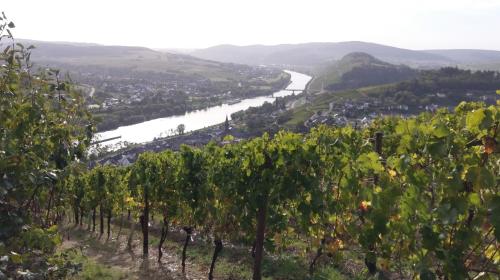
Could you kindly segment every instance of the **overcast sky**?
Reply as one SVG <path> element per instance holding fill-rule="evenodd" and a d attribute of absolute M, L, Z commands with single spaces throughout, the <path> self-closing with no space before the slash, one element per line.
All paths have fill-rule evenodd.
<path fill-rule="evenodd" d="M 133 45 L 157 48 L 201 48 L 221 44 L 233 44 L 240 45 L 315 42 L 366 41 L 413 49 L 456 48 L 475 48 L 500 50 L 500 0 L 155 0 L 2 0 L 0 7 L 17 26 L 14 33 L 15 37 L 51 41 L 89 42 L 110 45 Z"/>

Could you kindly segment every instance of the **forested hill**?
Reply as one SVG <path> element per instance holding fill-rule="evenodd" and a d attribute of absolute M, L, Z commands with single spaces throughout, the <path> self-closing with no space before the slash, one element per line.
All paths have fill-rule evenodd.
<path fill-rule="evenodd" d="M 417 67 L 433 67 L 463 65 L 470 66 L 479 66 L 488 63 L 500 63 L 500 51 L 476 50 L 437 50 L 422 51 L 406 49 L 372 43 L 356 41 L 349 42 L 327 43 L 305 43 L 301 44 L 263 45 L 240 46 L 228 45 L 221 45 L 199 50 L 192 52 L 192 55 L 202 58 L 220 61 L 259 65 L 257 64 L 278 65 L 292 65 L 302 67 L 307 67 L 316 66 L 323 63 L 334 60 L 339 60 L 344 56 L 352 52 L 362 52 L 367 53 L 381 60 L 396 64 L 404 64 Z"/>
<path fill-rule="evenodd" d="M 112 57 L 137 56 L 142 55 L 144 56 L 157 54 L 157 52 L 151 49 L 145 47 L 127 46 L 109 46 L 90 43 L 57 42 L 43 41 L 24 39 L 16 39 L 16 42 L 20 43 L 26 46 L 33 45 L 37 48 L 34 51 L 39 59 L 56 60 L 68 58 L 95 57 Z"/>
<path fill-rule="evenodd" d="M 474 64 L 474 63 L 479 64 L 485 64 L 495 62 L 500 62 L 500 51 L 489 50 L 467 49 L 445 49 L 443 50 L 426 50 L 425 52 L 427 53 L 444 56 L 454 61 L 465 63 Z"/>
<path fill-rule="evenodd" d="M 383 60 L 393 63 L 422 64 L 444 64 L 452 62 L 443 56 L 371 43 L 352 41 L 354 42 L 322 43 L 286 44 L 282 45 L 266 46 L 262 45 L 244 46 L 222 45 L 196 51 L 191 54 L 193 55 L 202 58 L 220 61 L 250 64 L 267 64 L 311 66 L 321 64 L 328 61 L 337 60 L 352 52 L 364 52 Z"/>
<path fill-rule="evenodd" d="M 311 84 L 310 89 L 315 91 L 319 91 L 324 89 L 329 90 L 335 90 L 352 89 L 366 86 L 384 84 L 402 81 L 417 77 L 418 71 L 404 65 L 395 65 L 380 60 L 366 53 L 357 52 L 351 53 L 345 56 L 339 61 L 322 65 L 316 68 L 315 73 L 315 78 Z"/>

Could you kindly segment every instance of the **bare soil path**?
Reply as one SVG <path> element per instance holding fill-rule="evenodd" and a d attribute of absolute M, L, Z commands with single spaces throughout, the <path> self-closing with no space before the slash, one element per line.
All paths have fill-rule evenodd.
<path fill-rule="evenodd" d="M 178 249 L 175 245 L 168 243 L 164 246 L 163 255 L 161 263 L 157 263 L 158 251 L 157 246 L 150 246 L 149 251 L 149 257 L 144 259 L 142 255 L 142 239 L 139 231 L 135 231 L 132 248 L 127 248 L 127 242 L 129 230 L 123 227 L 121 235 L 116 239 L 118 230 L 114 231 L 110 240 L 107 240 L 105 233 L 102 237 L 81 228 L 71 226 L 65 229 L 64 241 L 61 249 L 77 248 L 87 257 L 107 267 L 121 272 L 126 275 L 123 279 L 186 279 L 191 280 L 206 279 L 208 274 L 208 269 L 187 260 L 186 267 L 186 273 L 182 273 L 182 269 L 180 263 L 181 257 L 176 253 Z"/>

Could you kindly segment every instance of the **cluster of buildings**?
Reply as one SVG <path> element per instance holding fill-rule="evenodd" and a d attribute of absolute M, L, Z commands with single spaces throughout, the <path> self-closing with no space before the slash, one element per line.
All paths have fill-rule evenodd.
<path fill-rule="evenodd" d="M 104 165 L 110 164 L 115 165 L 127 166 L 135 162 L 140 154 L 148 151 L 159 152 L 168 149 L 175 150 L 179 150 L 182 144 L 200 147 L 206 145 L 211 141 L 215 141 L 221 145 L 227 144 L 230 142 L 238 142 L 247 137 L 248 136 L 238 131 L 234 131 L 226 120 L 226 123 L 191 132 L 191 133 L 156 139 L 150 142 L 137 145 L 131 145 L 114 153 L 110 153 L 99 159 L 91 163 L 91 165 L 99 164 Z M 233 136 L 231 140 L 225 140 L 224 137 L 229 134 Z"/>
<path fill-rule="evenodd" d="M 165 100 L 180 92 L 194 98 L 219 99 L 235 99 L 241 97 L 245 97 L 246 92 L 253 92 L 261 87 L 270 85 L 269 81 L 281 76 L 281 72 L 271 68 L 234 66 L 233 76 L 243 78 L 239 81 L 230 77 L 226 80 L 222 79 L 214 81 L 200 75 L 192 74 L 159 73 L 153 72 L 122 73 L 119 69 L 111 73 L 101 73 L 98 71 L 78 73 L 78 79 L 80 83 L 84 83 L 90 85 L 96 89 L 93 98 L 88 99 L 89 108 L 94 109 L 106 109 L 121 105 L 127 105 L 143 102 L 145 98 L 149 98 L 153 97 Z"/>
<path fill-rule="evenodd" d="M 408 116 L 416 114 L 420 112 L 433 112 L 440 108 L 446 107 L 451 109 L 461 101 L 481 101 L 493 104 L 497 101 L 495 94 L 485 93 L 483 90 L 478 92 L 473 92 L 457 93 L 459 92 L 447 93 L 439 92 L 427 94 L 421 98 L 428 98 L 437 103 L 403 104 L 405 103 L 397 104 L 393 102 L 384 103 L 377 99 L 336 101 L 329 103 L 328 110 L 317 112 L 304 122 L 305 127 L 312 127 L 321 124 L 333 125 L 360 124 L 368 123 L 379 116 L 386 115 Z"/>
<path fill-rule="evenodd" d="M 317 112 L 304 122 L 304 127 L 312 127 L 321 124 L 342 126 L 350 123 L 353 124 L 363 124 L 367 123 L 381 115 L 409 115 L 409 106 L 404 104 L 394 105 L 385 105 L 377 100 L 372 102 L 347 100 L 343 102 L 333 102 L 329 103 L 329 109 L 327 110 Z"/>

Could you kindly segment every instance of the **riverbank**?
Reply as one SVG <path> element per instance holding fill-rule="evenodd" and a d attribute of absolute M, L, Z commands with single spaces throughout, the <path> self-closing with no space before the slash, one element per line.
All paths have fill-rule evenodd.
<path fill-rule="evenodd" d="M 215 106 L 202 110 L 186 113 L 186 114 L 151 120 L 128 126 L 122 126 L 117 129 L 104 132 L 97 134 L 97 139 L 106 139 L 120 136 L 121 138 L 105 143 L 109 145 L 115 145 L 120 142 L 135 143 L 145 143 L 151 141 L 164 135 L 172 135 L 179 125 L 184 125 L 186 132 L 198 130 L 218 124 L 223 123 L 226 118 L 230 118 L 233 113 L 247 109 L 251 107 L 258 107 L 262 105 L 266 102 L 272 103 L 276 98 L 290 95 L 294 92 L 285 90 L 276 91 L 271 95 L 244 99 L 237 103 L 231 105 L 227 104 L 223 104 L 219 106 Z M 310 76 L 292 71 L 284 70 L 290 74 L 290 83 L 286 89 L 296 89 L 303 90 L 311 78 Z"/>
<path fill-rule="evenodd" d="M 127 98 L 118 96 L 114 98 L 107 98 L 104 102 L 99 105 L 95 104 L 89 105 L 92 113 L 98 120 L 97 129 L 99 133 L 116 129 L 122 126 L 128 126 L 155 119 L 181 115 L 215 106 L 220 106 L 224 104 L 231 104 L 234 100 L 238 100 L 270 95 L 275 92 L 287 87 L 291 82 L 291 75 L 283 71 L 276 77 L 272 79 L 261 77 L 260 82 L 255 79 L 251 81 L 231 81 L 235 86 L 227 88 L 223 87 L 217 88 L 213 88 L 207 85 L 199 91 L 189 90 L 173 90 L 145 93 L 137 93 L 133 97 Z M 93 100 L 90 95 L 88 99 Z"/>
<path fill-rule="evenodd" d="M 147 151 L 158 152 L 168 149 L 173 150 L 179 150 L 182 144 L 193 146 L 202 146 L 208 144 L 211 140 L 221 144 L 225 135 L 230 135 L 235 139 L 232 141 L 240 141 L 240 139 L 246 139 L 255 136 L 241 130 L 232 128 L 229 132 L 225 130 L 224 124 L 218 124 L 198 130 L 185 133 L 185 134 L 159 138 L 149 142 L 136 144 L 130 144 L 119 149 L 110 151 L 99 157 L 91 162 L 91 166 L 98 164 L 109 164 L 126 166 L 134 162 L 140 154 Z"/>

